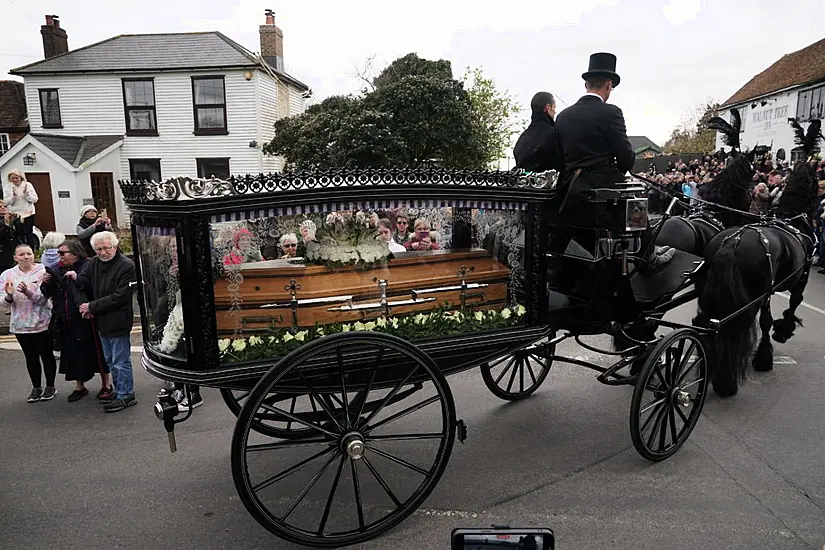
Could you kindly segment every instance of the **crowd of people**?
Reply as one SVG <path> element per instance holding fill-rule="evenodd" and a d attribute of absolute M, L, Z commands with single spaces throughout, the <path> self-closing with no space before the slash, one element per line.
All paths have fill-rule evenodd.
<path fill-rule="evenodd" d="M 669 163 L 663 174 L 658 172 L 652 163 L 649 172 L 653 180 L 670 193 L 696 197 L 702 185 L 712 180 L 725 166 L 725 155 L 708 155 L 700 159 L 696 158 L 688 162 L 678 161 Z M 774 161 L 768 154 L 756 161 L 754 166 L 756 170 L 751 183 L 751 199 L 749 211 L 754 214 L 767 214 L 780 198 L 792 166 L 788 160 Z M 821 246 L 813 264 L 819 268 L 819 274 L 825 274 L 825 203 L 825 160 L 817 160 L 817 176 L 819 187 L 820 204 L 813 221 Z M 670 194 L 652 189 L 649 192 L 649 204 L 651 213 L 661 213 L 670 200 Z"/>
<path fill-rule="evenodd" d="M 11 171 L 0 204 L 0 229 L 4 229 L 2 248 L 12 253 L 13 266 L 0 272 L 0 286 L 3 292 L 2 301 L 10 316 L 9 330 L 16 338 L 23 353 L 32 388 L 26 401 L 33 403 L 52 400 L 57 394 L 55 385 L 58 372 L 75 385 L 68 397 L 68 402 L 76 402 L 90 393 L 86 385 L 97 375 L 102 385 L 96 396 L 106 412 L 118 412 L 136 404 L 132 370 L 130 336 L 133 326 L 132 287 L 136 277 L 134 263 L 120 251 L 118 238 L 112 230 L 111 221 L 91 206 L 83 207 L 77 229 L 77 238 L 68 239 L 58 232 L 48 233 L 41 242 L 32 239 L 28 219 L 34 219 L 34 205 L 38 199 L 30 183 L 17 171 Z M 40 262 L 36 261 L 37 248 L 43 249 Z M 59 352 L 59 368 L 55 357 Z"/>

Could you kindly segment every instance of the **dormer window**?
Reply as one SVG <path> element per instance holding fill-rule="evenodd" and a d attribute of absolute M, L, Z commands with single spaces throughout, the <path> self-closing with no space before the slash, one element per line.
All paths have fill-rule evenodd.
<path fill-rule="evenodd" d="M 41 115 L 43 128 L 62 128 L 62 122 L 60 108 L 58 89 L 40 89 L 39 92 Z"/>

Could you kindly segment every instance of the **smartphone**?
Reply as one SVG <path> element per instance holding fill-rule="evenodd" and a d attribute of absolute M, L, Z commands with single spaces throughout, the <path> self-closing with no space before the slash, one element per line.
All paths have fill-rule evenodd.
<path fill-rule="evenodd" d="M 421 240 L 425 239 L 430 237 L 430 232 L 428 231 L 422 231 L 417 233 L 418 239 Z"/>
<path fill-rule="evenodd" d="M 451 550 L 486 550 L 491 548 L 508 549 L 555 550 L 554 532 L 548 528 L 523 528 L 494 527 L 490 528 L 458 528 L 453 530 L 451 534 Z"/>
<path fill-rule="evenodd" d="M 100 217 L 104 218 L 108 218 L 107 211 L 106 207 L 105 209 L 104 207 L 100 212 Z"/>

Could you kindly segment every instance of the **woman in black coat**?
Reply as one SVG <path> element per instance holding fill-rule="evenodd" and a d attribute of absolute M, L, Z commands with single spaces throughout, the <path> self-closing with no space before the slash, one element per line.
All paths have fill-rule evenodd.
<path fill-rule="evenodd" d="M 76 282 L 65 276 L 67 272 L 73 271 L 79 273 L 88 261 L 82 243 L 77 240 L 66 240 L 58 246 L 60 261 L 56 269 L 47 268 L 48 275 L 41 286 L 41 292 L 53 300 L 52 314 L 58 325 L 57 346 L 61 353 L 59 373 L 65 374 L 67 381 L 75 381 L 76 389 L 67 397 L 70 402 L 77 401 L 89 393 L 84 384 L 100 373 L 102 386 L 97 398 L 102 400 L 111 399 L 112 393 L 109 370 L 104 357 L 93 320 L 83 319 L 79 311 L 79 305 L 76 298 Z"/>

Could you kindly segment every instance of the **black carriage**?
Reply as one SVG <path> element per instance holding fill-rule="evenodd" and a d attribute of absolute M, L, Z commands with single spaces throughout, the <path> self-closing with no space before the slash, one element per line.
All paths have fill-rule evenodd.
<path fill-rule="evenodd" d="M 485 384 L 500 399 L 519 400 L 531 395 L 545 380 L 554 361 L 569 362 L 597 370 L 603 384 L 635 384 L 630 417 L 631 436 L 638 453 L 650 460 L 664 460 L 682 447 L 699 418 L 707 389 L 707 365 L 700 329 L 663 321 L 665 312 L 693 298 L 692 279 L 701 266 L 700 259 L 680 253 L 663 272 L 637 273 L 632 257 L 639 255 L 639 232 L 648 224 L 644 191 L 632 183 L 594 192 L 593 203 L 605 213 L 600 227 L 580 228 L 591 235 L 556 259 L 548 254 L 555 180 L 553 173 L 368 170 L 248 176 L 227 181 L 180 178 L 162 183 L 120 183 L 131 214 L 144 340 L 143 367 L 162 380 L 218 388 L 237 419 L 232 444 L 232 472 L 241 500 L 258 522 L 281 538 L 310 546 L 333 547 L 366 541 L 397 525 L 426 499 L 444 471 L 455 441 L 467 437 L 466 425 L 458 419 L 446 376 L 479 367 Z M 557 355 L 557 348 L 568 338 L 617 360 L 611 367 Z M 579 263 L 582 273 L 575 288 L 554 287 L 554 262 Z M 155 407 L 174 444 L 173 427 L 184 419 L 172 397 L 163 397 Z M 378 230 L 403 214 L 415 231 L 400 251 L 406 235 L 395 233 L 393 252 Z M 620 352 L 595 348 L 581 337 L 598 334 L 614 335 L 626 343 Z M 635 329 L 664 326 L 678 329 L 660 338 L 639 338 Z"/>

